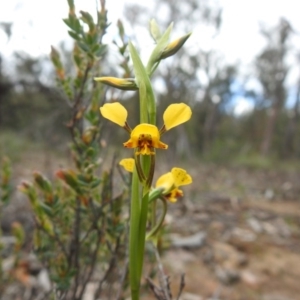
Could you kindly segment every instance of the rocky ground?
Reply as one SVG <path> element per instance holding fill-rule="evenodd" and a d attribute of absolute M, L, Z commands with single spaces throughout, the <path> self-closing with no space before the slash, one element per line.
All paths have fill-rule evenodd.
<path fill-rule="evenodd" d="M 295 300 L 300 299 L 300 222 L 299 173 L 292 171 L 251 170 L 243 168 L 205 166 L 194 172 L 199 184 L 193 187 L 179 208 L 174 206 L 170 214 L 170 232 L 175 233 L 171 235 L 176 244 L 164 253 L 164 262 L 169 273 L 174 275 L 174 285 L 178 287 L 178 275 L 183 271 L 186 275 L 186 287 L 182 299 L 186 300 L 215 299 L 241 300 L 245 299 L 280 300 Z M 181 243 L 181 247 L 176 247 L 177 242 Z"/>
<path fill-rule="evenodd" d="M 194 181 L 192 186 L 182 188 L 185 192 L 185 198 L 171 205 L 166 219 L 168 232 L 166 246 L 162 258 L 165 271 L 170 277 L 171 285 L 174 295 L 178 289 L 181 274 L 185 272 L 185 288 L 180 300 L 253 300 L 295 300 L 300 299 L 300 194 L 299 173 L 295 168 L 289 169 L 280 169 L 272 168 L 266 169 L 198 164 L 200 165 L 189 169 Z M 48 176 L 61 164 L 47 155 L 41 158 L 30 156 L 13 167 L 18 175 L 14 180 L 16 184 L 19 179 L 28 177 L 32 169 L 45 170 Z M 46 287 L 48 283 L 44 273 L 43 279 L 31 278 L 32 282 L 40 280 Z M 145 295 L 143 299 L 154 299 L 154 297 Z M 11 213 L 19 215 L 20 209 L 16 212 L 12 209 Z"/>

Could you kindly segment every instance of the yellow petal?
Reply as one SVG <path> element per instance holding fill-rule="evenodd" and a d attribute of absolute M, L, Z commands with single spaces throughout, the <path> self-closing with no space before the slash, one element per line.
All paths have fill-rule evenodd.
<path fill-rule="evenodd" d="M 174 178 L 171 172 L 169 172 L 159 177 L 156 183 L 156 188 L 160 187 L 164 188 L 164 192 L 168 192 L 173 188 L 174 184 Z"/>
<path fill-rule="evenodd" d="M 165 111 L 163 117 L 164 123 L 166 130 L 168 130 L 181 124 L 187 121 L 191 118 L 192 112 L 189 106 L 183 103 L 178 103 L 180 104 L 173 104 L 169 105 L 167 109 Z"/>
<path fill-rule="evenodd" d="M 135 141 L 135 144 L 131 138 L 126 142 L 122 144 L 125 146 L 123 147 L 128 148 L 136 148 L 137 147 L 137 143 Z"/>
<path fill-rule="evenodd" d="M 145 150 L 149 147 L 165 149 L 169 148 L 167 147 L 169 146 L 160 141 L 160 134 L 158 129 L 156 126 L 149 124 L 143 123 L 138 125 L 132 130 L 131 134 L 130 139 L 124 146 L 129 148 L 133 148 L 140 147 L 141 149 L 145 148 Z M 149 154 L 147 150 L 146 152 L 148 153 L 141 153 L 144 154 Z"/>
<path fill-rule="evenodd" d="M 142 135 L 150 135 L 153 141 L 159 141 L 160 137 L 159 131 L 157 127 L 154 125 L 143 123 L 138 125 L 132 130 L 131 137 L 131 138 L 136 139 L 137 139 Z"/>
<path fill-rule="evenodd" d="M 100 111 L 103 117 L 117 124 L 122 127 L 124 127 L 127 119 L 127 111 L 124 106 L 117 102 L 115 103 L 110 103 L 104 104 L 101 108 L 100 106 Z"/>
<path fill-rule="evenodd" d="M 192 183 L 192 179 L 190 175 L 183 169 L 179 168 L 173 168 L 171 171 L 171 173 L 174 179 L 174 183 L 176 187 L 183 186 L 181 185 L 186 185 Z"/>
<path fill-rule="evenodd" d="M 119 165 L 123 166 L 125 170 L 129 172 L 133 172 L 133 171 L 135 164 L 134 160 L 133 158 L 130 158 L 126 159 L 122 159 L 119 163 Z"/>
<path fill-rule="evenodd" d="M 160 141 L 159 140 L 157 147 L 157 148 L 164 149 L 168 149 L 168 145 Z"/>

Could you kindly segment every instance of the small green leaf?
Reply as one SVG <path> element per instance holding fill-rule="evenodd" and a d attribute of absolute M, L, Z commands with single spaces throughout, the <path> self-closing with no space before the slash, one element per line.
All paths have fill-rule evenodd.
<path fill-rule="evenodd" d="M 66 18 L 67 19 L 63 19 L 63 21 L 68 27 L 72 28 L 71 25 L 71 24 L 70 20 Z"/>
<path fill-rule="evenodd" d="M 96 57 L 100 57 L 104 55 L 107 51 L 107 45 L 101 45 L 98 50 L 94 52 L 94 54 Z"/>
<path fill-rule="evenodd" d="M 92 15 L 87 12 L 83 11 L 80 11 L 81 15 L 81 20 L 88 25 L 89 25 L 89 27 L 94 25 L 94 21 Z"/>
<path fill-rule="evenodd" d="M 97 114 L 95 111 L 89 110 L 91 111 L 86 112 L 85 117 L 85 119 L 89 121 L 92 125 L 95 121 L 98 121 L 98 118 L 99 114 L 97 110 Z"/>
<path fill-rule="evenodd" d="M 89 46 L 81 42 L 78 42 L 78 46 L 85 52 L 89 52 Z"/>
<path fill-rule="evenodd" d="M 69 30 L 68 33 L 72 38 L 78 41 L 80 40 L 80 37 L 78 36 L 79 35 L 74 32 Z"/>
<path fill-rule="evenodd" d="M 78 33 L 80 32 L 80 26 L 81 28 L 79 21 L 76 16 L 77 15 L 69 15 L 69 18 L 68 19 L 64 19 L 64 22 L 73 30 Z"/>
<path fill-rule="evenodd" d="M 41 202 L 40 201 L 40 206 L 42 209 L 44 213 L 50 217 L 54 216 L 53 215 L 53 211 L 51 207 L 45 203 Z"/>
<path fill-rule="evenodd" d="M 90 186 L 90 188 L 93 188 L 91 189 L 98 187 L 96 186 L 100 186 L 98 185 L 102 182 L 101 179 L 97 179 L 93 180 Z"/>

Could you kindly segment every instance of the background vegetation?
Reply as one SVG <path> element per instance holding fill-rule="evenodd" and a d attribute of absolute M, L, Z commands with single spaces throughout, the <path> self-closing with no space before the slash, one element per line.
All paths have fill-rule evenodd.
<path fill-rule="evenodd" d="M 168 143 L 176 145 L 176 157 L 192 156 L 213 160 L 224 161 L 241 156 L 262 156 L 283 159 L 297 158 L 300 156 L 299 125 L 300 77 L 292 92 L 286 88 L 286 79 L 291 68 L 288 57 L 292 56 L 299 57 L 299 52 L 291 43 L 291 37 L 296 34 L 287 20 L 281 19 L 274 28 L 262 28 L 261 33 L 266 42 L 266 47 L 253 59 L 253 66 L 247 74 L 242 73 L 238 65 L 227 65 L 219 52 L 199 49 L 190 51 L 187 46 L 180 54 L 166 62 L 157 74 L 155 79 L 161 91 L 157 98 L 161 113 L 170 102 L 188 102 L 193 108 L 193 120 L 169 138 Z M 28 53 L 15 53 L 15 70 L 6 70 L 4 61 L 0 59 L 0 125 L 1 135 L 10 130 L 33 140 L 48 143 L 54 148 L 62 145 L 67 133 L 64 123 L 67 119 L 68 107 L 56 85 L 54 71 L 47 72 L 45 81 L 45 70 L 49 70 L 49 57 L 32 58 Z M 212 6 L 208 1 L 186 1 L 184 4 L 166 0 L 155 2 L 153 11 L 168 8 L 168 13 L 158 22 L 166 27 L 173 19 L 178 30 L 192 29 L 195 23 L 204 22 L 217 34 L 222 30 L 222 7 Z M 117 57 L 118 65 L 111 64 L 109 54 L 103 69 L 104 74 L 112 71 L 116 76 L 129 76 L 128 66 L 124 63 L 123 46 L 129 36 L 123 36 L 123 41 L 117 37 L 110 46 L 110 53 Z M 134 29 L 142 25 L 147 27 L 147 21 L 154 12 L 136 5 L 126 6 L 125 14 Z M 233 109 L 237 96 L 246 97 L 253 106 L 253 109 L 237 115 Z M 131 110 L 131 116 L 137 113 L 135 105 L 135 95 L 121 94 L 113 94 L 113 90 L 108 90 L 110 97 L 126 101 Z M 106 124 L 107 128 L 105 138 L 110 143 L 119 143 L 122 137 L 111 133 L 114 129 L 110 124 Z M 254 77 L 261 91 L 247 89 L 247 81 Z M 72 54 L 63 56 L 69 58 L 71 62 L 65 62 L 72 73 Z M 8 24 L 2 24 L 2 30 L 7 28 Z M 108 64 L 113 69 L 109 71 Z"/>

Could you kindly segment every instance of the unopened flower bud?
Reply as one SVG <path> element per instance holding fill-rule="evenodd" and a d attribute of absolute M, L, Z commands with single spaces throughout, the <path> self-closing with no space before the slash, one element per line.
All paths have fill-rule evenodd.
<path fill-rule="evenodd" d="M 175 40 L 168 45 L 164 50 L 161 55 L 160 59 L 164 59 L 175 54 L 184 44 L 190 36 L 192 34 L 190 33 L 180 38 Z"/>
<path fill-rule="evenodd" d="M 56 71 L 56 73 L 59 79 L 62 80 L 65 78 L 65 74 L 64 70 L 60 57 L 59 53 L 52 45 L 51 47 L 51 51 L 50 56 L 53 64 L 54 64 Z"/>
<path fill-rule="evenodd" d="M 79 185 L 76 174 L 73 170 L 68 170 L 62 169 L 56 172 L 56 176 L 61 179 L 68 185 L 75 190 L 77 190 L 79 189 Z"/>
<path fill-rule="evenodd" d="M 85 130 L 86 131 L 82 134 L 82 138 L 83 142 L 87 145 L 90 144 L 93 140 L 95 136 L 95 134 L 97 130 L 97 128 L 93 126 Z"/>
<path fill-rule="evenodd" d="M 52 192 L 52 190 L 51 183 L 45 178 L 44 178 L 42 174 L 36 171 L 34 173 L 33 171 L 33 176 L 36 183 L 44 192 L 48 192 L 48 193 Z"/>
<path fill-rule="evenodd" d="M 150 22 L 150 32 L 154 40 L 157 41 L 161 38 L 161 33 L 158 25 L 155 19 L 152 19 Z"/>
<path fill-rule="evenodd" d="M 25 239 L 25 234 L 24 230 L 22 226 L 19 222 L 13 222 L 11 227 L 12 229 L 12 233 L 13 235 L 16 239 L 16 246 L 15 244 L 16 250 L 19 250 L 23 244 Z"/>
<path fill-rule="evenodd" d="M 113 87 L 123 90 L 137 90 L 138 88 L 134 80 L 135 79 L 129 78 L 126 79 L 114 77 L 97 77 L 93 79 L 96 81 L 98 81 Z"/>

